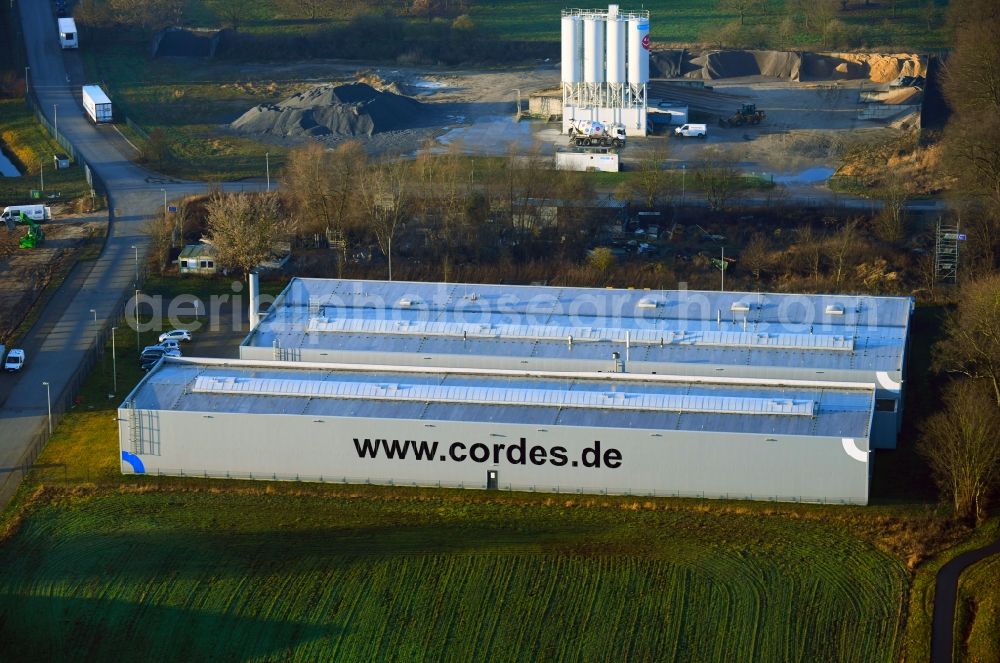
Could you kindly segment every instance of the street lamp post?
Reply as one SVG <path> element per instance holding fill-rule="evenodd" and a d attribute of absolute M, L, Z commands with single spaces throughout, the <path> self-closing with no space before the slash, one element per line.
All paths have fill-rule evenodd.
<path fill-rule="evenodd" d="M 269 152 L 265 152 L 266 172 L 266 189 L 269 193 L 270 189 L 270 185 L 269 164 Z"/>
<path fill-rule="evenodd" d="M 117 395 L 117 383 L 116 360 L 116 347 L 115 332 L 118 327 L 111 327 L 112 337 L 112 345 L 113 367 L 113 392 Z"/>
<path fill-rule="evenodd" d="M 135 295 L 135 324 L 137 339 L 137 344 L 136 348 L 138 352 L 141 352 L 140 334 L 139 319 L 139 298 L 140 290 L 136 288 Z"/>
<path fill-rule="evenodd" d="M 25 66 L 25 92 L 26 96 L 29 94 L 30 90 L 29 74 L 30 66 Z"/>
<path fill-rule="evenodd" d="M 135 282 L 136 288 L 138 285 L 139 274 L 138 261 L 138 248 L 135 244 L 130 247 L 135 250 Z"/>
<path fill-rule="evenodd" d="M 44 192 L 44 162 L 40 157 L 40 191 Z"/>
<path fill-rule="evenodd" d="M 161 192 L 163 193 L 163 210 L 164 220 L 167 216 L 167 193 L 165 188 L 161 188 Z"/>
<path fill-rule="evenodd" d="M 51 437 L 52 431 L 52 424 L 51 403 L 50 384 L 46 381 L 41 382 L 46 388 L 47 400 L 48 428 L 49 434 Z"/>
<path fill-rule="evenodd" d="M 53 104 L 54 116 L 54 131 L 58 136 L 58 112 L 57 114 L 58 104 Z"/>

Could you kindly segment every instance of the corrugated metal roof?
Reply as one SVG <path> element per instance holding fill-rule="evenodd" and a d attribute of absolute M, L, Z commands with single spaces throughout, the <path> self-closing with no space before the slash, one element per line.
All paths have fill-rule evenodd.
<path fill-rule="evenodd" d="M 481 422 L 621 428 L 864 437 L 868 435 L 874 400 L 873 386 L 837 387 L 812 384 L 777 386 L 726 384 L 652 376 L 603 376 L 541 375 L 409 370 L 334 368 L 257 365 L 246 362 L 177 359 L 165 361 L 138 386 L 132 397 L 136 408 L 203 412 L 271 414 Z"/>
<path fill-rule="evenodd" d="M 801 295 L 758 293 L 636 290 L 310 279 L 294 279 L 246 342 L 249 346 L 291 348 L 464 355 L 469 357 L 516 356 L 557 359 L 605 359 L 629 346 L 632 361 L 780 367 L 786 366 L 875 371 L 901 370 L 912 303 L 910 298 L 843 295 Z"/>
<path fill-rule="evenodd" d="M 198 376 L 191 387 L 191 392 L 229 395 L 296 396 L 314 398 L 355 399 L 511 406 L 515 405 L 596 409 L 601 410 L 631 410 L 756 415 L 812 416 L 817 407 L 813 400 L 781 398 L 762 398 L 714 395 L 658 394 L 621 391 L 586 391 L 549 388 L 518 388 L 461 385 L 453 386 L 398 382 L 367 383 L 343 380 L 335 382 L 321 380 L 278 378 Z"/>

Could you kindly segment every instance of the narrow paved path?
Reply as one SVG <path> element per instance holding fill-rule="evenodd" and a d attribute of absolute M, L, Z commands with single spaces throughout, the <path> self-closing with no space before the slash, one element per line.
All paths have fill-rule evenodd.
<path fill-rule="evenodd" d="M 1000 554 L 1000 538 L 988 546 L 961 554 L 944 565 L 936 577 L 932 627 L 931 658 L 932 663 L 951 663 L 954 649 L 953 641 L 958 584 L 961 573 L 970 566 L 990 556 Z"/>

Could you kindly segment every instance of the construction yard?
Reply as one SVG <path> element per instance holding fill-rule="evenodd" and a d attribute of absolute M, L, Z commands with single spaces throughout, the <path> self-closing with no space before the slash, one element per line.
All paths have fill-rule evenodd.
<path fill-rule="evenodd" d="M 175 158 L 163 168 L 181 177 L 225 173 L 234 178 L 259 175 L 259 155 L 270 149 L 272 167 L 283 162 L 285 150 L 313 140 L 332 147 L 346 140 L 358 140 L 371 156 L 408 156 L 425 147 L 477 155 L 503 155 L 509 152 L 553 154 L 567 143 L 559 124 L 536 119 L 515 119 L 518 98 L 526 111 L 531 95 L 559 93 L 560 71 L 556 61 L 498 68 L 385 65 L 319 60 L 290 64 L 209 62 L 192 76 L 176 60 L 119 59 L 110 69 L 104 60 L 95 63 L 99 77 L 111 80 L 112 95 L 121 98 L 129 116 L 147 131 L 160 127 L 171 133 Z M 707 141 L 676 140 L 663 135 L 631 139 L 621 156 L 626 168 L 652 153 L 668 152 L 668 159 L 681 163 L 727 160 L 743 168 L 793 179 L 806 169 L 823 168 L 827 176 L 839 166 L 838 155 L 857 141 L 881 142 L 916 124 L 920 98 L 917 88 L 889 90 L 889 82 L 903 74 L 922 75 L 927 65 L 914 55 L 880 56 L 832 54 L 821 57 L 771 51 L 725 51 L 696 56 L 686 52 L 654 67 L 655 78 L 650 82 L 649 102 L 667 101 L 689 106 L 692 121 L 710 124 Z M 767 115 L 758 126 L 722 129 L 717 124 L 745 104 L 754 104 Z M 863 119 L 877 105 L 879 118 Z"/>
<path fill-rule="evenodd" d="M 0 344 L 9 344 L 27 330 L 21 326 L 30 319 L 33 306 L 44 294 L 49 286 L 58 284 L 79 260 L 97 256 L 107 227 L 106 213 L 102 220 L 99 215 L 85 215 L 63 216 L 56 221 L 42 224 L 46 239 L 34 249 L 20 249 L 18 243 L 27 231 L 23 225 L 11 232 L 0 226 Z"/>
<path fill-rule="evenodd" d="M 852 56 L 857 62 L 831 57 L 828 66 L 819 65 L 816 58 L 805 68 L 798 59 L 772 56 L 746 62 L 748 58 L 717 62 L 708 57 L 682 77 L 651 81 L 649 94 L 652 104 L 661 101 L 689 106 L 691 117 L 710 125 L 707 141 L 676 139 L 667 134 L 631 139 L 621 158 L 626 164 L 666 151 L 669 160 L 682 164 L 724 160 L 747 170 L 773 174 L 778 182 L 811 184 L 827 179 L 838 168 L 840 154 L 857 142 L 879 143 L 918 125 L 920 89 L 912 85 L 890 87 L 890 82 L 905 73 L 923 74 L 920 58 L 907 55 L 865 61 L 862 56 Z M 359 140 L 374 155 L 405 155 L 430 144 L 440 149 L 455 149 L 471 155 L 501 155 L 510 151 L 552 154 L 567 142 L 557 123 L 515 118 L 515 101 L 520 93 L 523 108 L 530 94 L 558 87 L 559 71 L 554 65 L 543 64 L 535 68 L 495 71 L 374 68 L 354 78 L 382 93 L 371 105 L 383 115 L 360 131 L 340 117 L 345 112 L 331 114 L 320 86 L 312 94 L 326 103 L 312 107 L 314 118 L 327 117 L 326 124 L 317 130 L 313 117 L 288 129 L 287 118 L 269 107 L 247 112 L 255 122 L 240 118 L 232 126 L 244 134 L 292 143 L 311 137 L 331 145 L 350 138 Z M 765 118 L 759 125 L 723 128 L 718 124 L 748 103 L 765 112 Z"/>

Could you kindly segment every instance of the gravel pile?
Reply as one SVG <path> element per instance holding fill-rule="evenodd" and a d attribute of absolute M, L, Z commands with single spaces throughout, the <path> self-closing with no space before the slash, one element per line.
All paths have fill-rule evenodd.
<path fill-rule="evenodd" d="M 685 75 L 690 78 L 700 78 L 709 80 L 749 76 L 762 76 L 798 80 L 801 66 L 801 57 L 798 53 L 781 51 L 759 51 L 727 50 L 710 52 L 690 59 L 690 64 L 696 66 L 696 70 Z"/>
<path fill-rule="evenodd" d="M 246 112 L 231 124 L 231 128 L 241 133 L 266 134 L 284 137 L 335 136 L 371 136 L 378 133 L 407 129 L 421 110 L 421 104 L 413 99 L 386 91 L 379 91 L 364 83 L 322 85 L 298 94 L 276 104 L 262 104 Z"/>

